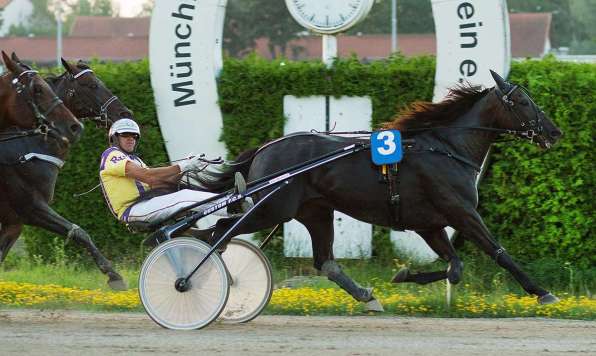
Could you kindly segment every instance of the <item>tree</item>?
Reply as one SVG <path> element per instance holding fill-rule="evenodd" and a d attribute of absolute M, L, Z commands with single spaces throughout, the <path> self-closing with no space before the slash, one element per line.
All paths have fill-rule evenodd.
<path fill-rule="evenodd" d="M 18 25 L 12 25 L 9 30 L 9 35 L 18 36 L 27 36 L 31 35 L 40 36 L 50 36 L 56 34 L 56 23 L 55 16 L 49 9 L 49 0 L 32 0 L 33 10 L 26 23 L 22 23 Z"/>
<path fill-rule="evenodd" d="M 398 33 L 434 33 L 434 22 L 430 0 L 425 1 L 417 0 L 397 0 L 397 19 Z M 362 33 L 367 34 L 386 34 L 391 33 L 391 24 L 392 4 L 391 0 L 376 0 L 370 12 L 366 18 L 347 33 L 351 34 Z"/>
<path fill-rule="evenodd" d="M 548 1 L 538 0 L 508 0 L 508 10 L 513 13 L 520 12 L 550 12 L 554 15 L 550 33 L 551 40 L 553 47 L 568 46 L 572 41 L 575 35 L 577 28 L 570 9 L 570 0 L 552 0 Z"/>
<path fill-rule="evenodd" d="M 64 15 L 65 28 L 69 28 L 76 16 L 112 16 L 113 13 L 111 0 L 70 0 L 66 1 L 62 0 L 31 0 L 33 7 L 32 13 L 28 18 L 26 22 L 15 26 L 13 24 L 9 30 L 9 35 L 18 36 L 52 36 L 56 34 L 57 28 L 56 17 L 55 13 L 58 7 L 60 6 Z"/>
<path fill-rule="evenodd" d="M 571 44 L 571 53 L 576 54 L 592 54 L 596 53 L 596 26 L 593 25 L 596 23 L 596 3 L 592 0 L 575 0 L 570 3 L 570 10 L 577 26 L 576 28 L 575 35 Z"/>
<path fill-rule="evenodd" d="M 143 17 L 150 16 L 154 7 L 154 0 L 147 0 L 143 3 L 141 11 L 136 15 L 139 17 Z"/>
<path fill-rule="evenodd" d="M 297 35 L 302 29 L 293 19 L 287 10 L 285 4 L 280 4 L 281 0 L 228 0 L 226 22 L 224 26 L 224 42 L 228 51 L 231 55 L 241 55 L 255 46 L 257 38 L 265 37 L 269 39 L 269 47 L 272 57 L 276 57 L 276 47 L 282 53 L 284 53 L 288 42 L 297 37 Z"/>

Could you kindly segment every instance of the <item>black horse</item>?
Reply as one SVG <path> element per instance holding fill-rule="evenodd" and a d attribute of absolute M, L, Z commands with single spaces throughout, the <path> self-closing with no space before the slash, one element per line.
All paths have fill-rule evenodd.
<path fill-rule="evenodd" d="M 447 278 L 453 283 L 460 282 L 462 265 L 444 230 L 445 226 L 451 226 L 493 258 L 498 265 L 508 270 L 527 292 L 538 296 L 538 301 L 543 304 L 557 302 L 556 297 L 530 280 L 509 255 L 493 238 L 477 212 L 478 196 L 475 181 L 483 159 L 492 143 L 502 134 L 512 134 L 527 139 L 543 148 L 550 148 L 562 134 L 531 99 L 527 91 L 506 81 L 493 72 L 497 86 L 491 89 L 463 86 L 453 89 L 449 97 L 441 103 L 417 103 L 395 120 L 383 126 L 388 129 L 399 129 L 410 143 L 406 148 L 398 173 L 400 203 L 399 213 L 395 214 L 389 199 L 387 184 L 379 181 L 379 169 L 371 163 L 370 152 L 365 151 L 331 163 L 299 176 L 246 220 L 236 233 L 240 234 L 258 231 L 295 218 L 306 227 L 311 237 L 315 267 L 356 299 L 365 302 L 374 301 L 372 290 L 361 287 L 342 272 L 333 255 L 333 211 L 337 210 L 368 223 L 416 231 L 441 258 L 448 262 L 447 270 L 420 276 L 405 276 L 400 281 L 435 280 Z M 213 172 L 201 179 L 200 184 L 207 189 L 218 191 L 231 187 L 233 174 L 238 170 L 248 176 L 249 182 L 353 143 L 355 139 L 327 135 L 306 133 L 287 137 L 241 154 L 236 161 L 218 173 Z M 236 219 L 221 219 L 216 225 L 213 241 L 217 239 Z"/>
<path fill-rule="evenodd" d="M 0 126 L 15 126 L 5 130 L 0 138 L 16 138 L 1 143 L 0 166 L 3 179 L 0 183 L 0 256 L 0 263 L 5 259 L 9 251 L 20 235 L 24 224 L 37 226 L 66 237 L 84 246 L 92 256 L 102 272 L 109 276 L 108 284 L 113 288 L 119 290 L 126 289 L 126 285 L 121 277 L 97 248 L 86 231 L 65 219 L 51 209 L 48 204 L 52 201 L 56 181 L 60 166 L 67 154 L 69 146 L 60 145 L 59 141 L 38 135 L 18 137 L 21 132 L 31 126 L 30 122 L 12 120 L 10 115 L 0 115 Z M 81 63 L 74 67 L 63 59 L 63 64 L 67 71 L 59 77 L 51 77 L 47 79 L 69 110 L 68 115 L 72 116 L 71 111 L 79 118 L 91 117 L 101 126 L 107 126 L 121 117 L 131 117 L 132 113 L 97 79 L 89 67 Z M 32 70 L 22 63 L 13 52 L 12 59 L 4 58 L 5 62 L 13 71 Z M 40 159 L 39 156 L 25 162 L 21 159 L 22 155 L 32 152 L 59 159 L 56 161 Z M 47 90 L 53 94 L 46 83 Z M 9 89 L 2 91 L 9 93 Z"/>

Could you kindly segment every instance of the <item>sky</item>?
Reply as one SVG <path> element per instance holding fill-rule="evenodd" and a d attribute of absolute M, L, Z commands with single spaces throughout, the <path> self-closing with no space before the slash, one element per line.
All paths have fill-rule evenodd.
<path fill-rule="evenodd" d="M 147 0 L 112 0 L 113 4 L 118 4 L 120 7 L 120 13 L 119 13 L 121 17 L 131 17 L 137 15 L 141 11 L 143 3 Z"/>

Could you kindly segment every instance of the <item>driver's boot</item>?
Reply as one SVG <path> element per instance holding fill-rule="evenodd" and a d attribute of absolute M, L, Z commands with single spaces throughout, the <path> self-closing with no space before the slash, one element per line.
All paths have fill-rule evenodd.
<path fill-rule="evenodd" d="M 254 205 L 251 197 L 245 197 L 244 199 L 240 200 L 229 205 L 227 210 L 229 214 L 237 215 L 241 215 L 251 209 Z M 240 172 L 236 172 L 234 177 L 235 181 L 235 186 L 234 190 L 236 194 L 241 194 L 245 193 L 247 188 L 245 179 Z"/>

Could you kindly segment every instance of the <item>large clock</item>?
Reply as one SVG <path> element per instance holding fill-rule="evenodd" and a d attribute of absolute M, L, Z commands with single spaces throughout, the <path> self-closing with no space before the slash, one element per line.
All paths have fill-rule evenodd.
<path fill-rule="evenodd" d="M 374 0 L 285 0 L 287 6 L 294 19 L 303 26 L 318 33 L 327 34 L 332 34 L 344 31 L 353 26 L 366 16 L 372 7 Z"/>

